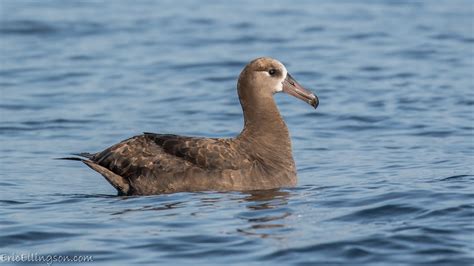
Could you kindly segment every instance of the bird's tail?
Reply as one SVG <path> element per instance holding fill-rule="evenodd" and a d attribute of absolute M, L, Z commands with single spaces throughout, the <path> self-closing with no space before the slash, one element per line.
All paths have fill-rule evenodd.
<path fill-rule="evenodd" d="M 62 157 L 60 158 L 53 158 L 56 160 L 69 160 L 82 161 L 83 159 L 76 157 Z"/>
<path fill-rule="evenodd" d="M 92 159 L 94 155 L 94 154 L 89 153 L 86 152 L 82 153 L 74 153 L 70 155 L 79 156 L 77 157 L 66 157 L 56 158 L 54 159 L 61 160 L 71 160 L 80 161 L 84 161 L 83 157 L 84 158 L 88 159 Z"/>
<path fill-rule="evenodd" d="M 61 160 L 68 160 L 81 161 L 92 169 L 101 174 L 111 185 L 117 189 L 119 195 L 128 195 L 130 191 L 130 183 L 128 179 L 121 176 L 104 167 L 93 161 L 94 154 L 86 153 L 72 154 L 81 157 L 69 157 L 55 158 Z"/>

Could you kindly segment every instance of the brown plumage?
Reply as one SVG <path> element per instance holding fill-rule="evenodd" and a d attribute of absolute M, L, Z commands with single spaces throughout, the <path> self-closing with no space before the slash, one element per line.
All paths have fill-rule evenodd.
<path fill-rule="evenodd" d="M 319 100 L 314 94 L 300 86 L 287 72 L 285 67 L 277 60 L 270 58 L 258 58 L 249 63 L 243 70 L 238 81 L 238 92 L 244 115 L 244 130 L 235 138 L 224 139 L 218 138 L 203 138 L 147 133 L 123 141 L 95 154 L 82 153 L 78 155 L 87 159 L 65 158 L 80 160 L 106 178 L 118 191 L 119 195 L 142 195 L 190 191 L 213 190 L 217 191 L 236 190 L 258 190 L 294 186 L 297 181 L 295 164 L 293 158 L 289 133 L 273 99 L 273 94 L 282 91 L 301 99 L 307 102 L 316 108 Z"/>

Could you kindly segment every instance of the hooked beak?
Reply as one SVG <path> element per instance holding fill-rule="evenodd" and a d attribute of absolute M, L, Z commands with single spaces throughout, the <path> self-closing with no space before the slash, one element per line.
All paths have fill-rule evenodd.
<path fill-rule="evenodd" d="M 312 106 L 316 109 L 319 104 L 319 100 L 317 96 L 312 92 L 308 90 L 303 87 L 288 73 L 285 79 L 282 83 L 283 83 L 283 92 L 284 92 L 302 100 L 306 102 Z"/>

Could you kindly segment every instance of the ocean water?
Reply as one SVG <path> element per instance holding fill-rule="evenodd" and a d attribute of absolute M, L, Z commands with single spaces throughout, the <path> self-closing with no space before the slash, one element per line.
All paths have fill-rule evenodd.
<path fill-rule="evenodd" d="M 474 1 L 467 1 L 59 1 L 0 1 L 0 262 L 11 264 L 32 262 L 62 264 L 58 256 L 82 256 L 83 265 L 129 265 L 137 263 L 155 265 L 333 265 L 473 265 L 474 255 Z M 287 95 L 277 95 L 276 99 L 290 129 L 299 179 L 298 187 L 272 191 L 215 193 L 184 193 L 139 197 L 118 197 L 115 190 L 99 175 L 78 162 L 53 160 L 75 152 L 95 152 L 143 131 L 212 137 L 230 137 L 239 134 L 243 122 L 236 91 L 236 78 L 247 61 L 259 56 L 272 56 L 282 61 L 301 84 L 315 91 L 321 100 L 317 110 Z"/>

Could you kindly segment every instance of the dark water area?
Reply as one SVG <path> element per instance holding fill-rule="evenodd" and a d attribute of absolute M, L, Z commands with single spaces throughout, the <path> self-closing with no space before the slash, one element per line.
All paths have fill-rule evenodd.
<path fill-rule="evenodd" d="M 42 255 L 93 256 L 93 264 L 126 265 L 137 263 L 156 265 L 196 264 L 201 265 L 334 265 L 473 265 L 474 258 L 474 1 L 468 1 L 58 1 L 26 1 L 0 0 L 0 243 L 0 257 L 29 253 Z M 272 56 L 282 61 L 298 81 L 318 94 L 321 103 L 317 110 L 287 95 L 277 95 L 276 100 L 291 132 L 299 179 L 298 187 L 274 191 L 214 193 L 182 193 L 141 197 L 118 197 L 115 190 L 99 175 L 77 162 L 52 160 L 74 152 L 99 151 L 121 140 L 145 131 L 211 137 L 230 137 L 239 134 L 243 122 L 236 90 L 236 77 L 248 61 L 259 56 Z"/>

